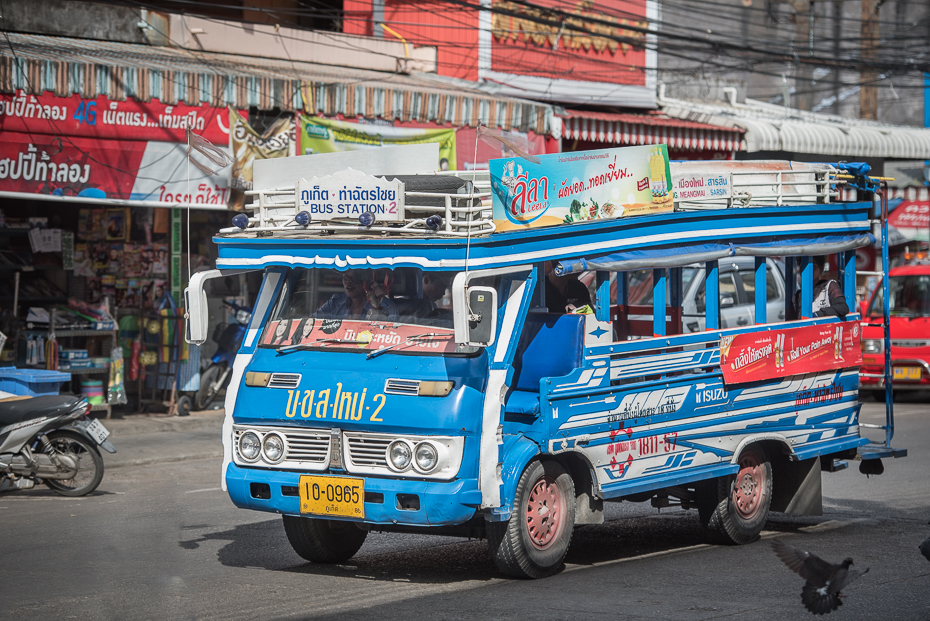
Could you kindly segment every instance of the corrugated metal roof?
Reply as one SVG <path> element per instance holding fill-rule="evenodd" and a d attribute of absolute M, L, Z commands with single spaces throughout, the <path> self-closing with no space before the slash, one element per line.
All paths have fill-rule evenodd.
<path fill-rule="evenodd" d="M 331 116 L 339 113 L 351 118 L 358 116 L 475 126 L 479 123 L 488 126 L 548 133 L 552 114 L 551 106 L 505 97 L 489 97 L 485 92 L 466 83 L 449 84 L 425 74 L 391 73 L 303 62 L 214 53 L 202 53 L 178 48 L 27 34 L 5 33 L 10 45 L 0 48 L 0 92 L 30 91 L 52 91 L 63 97 L 79 92 L 84 98 L 103 95 L 118 101 L 130 96 L 143 102 L 155 98 L 164 103 L 210 104 L 219 106 L 304 109 L 304 91 L 312 94 L 312 111 Z"/>
<path fill-rule="evenodd" d="M 735 91 L 730 92 L 726 103 L 705 103 L 666 98 L 660 86 L 658 103 L 663 113 L 676 118 L 722 126 L 744 129 L 743 150 L 748 152 L 777 151 L 846 157 L 877 157 L 906 159 L 930 157 L 930 129 L 895 125 L 786 108 L 749 99 L 742 103 L 735 102 Z"/>

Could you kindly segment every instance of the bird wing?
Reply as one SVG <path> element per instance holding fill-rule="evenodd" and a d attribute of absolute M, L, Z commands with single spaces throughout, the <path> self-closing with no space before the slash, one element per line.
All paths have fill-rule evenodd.
<path fill-rule="evenodd" d="M 776 539 L 771 544 L 776 555 L 781 561 L 807 581 L 819 587 L 825 586 L 833 573 L 839 566 L 834 565 L 814 555 Z"/>
<path fill-rule="evenodd" d="M 863 570 L 850 569 L 842 570 L 842 567 L 834 577 L 829 588 L 830 592 L 839 593 L 847 586 L 869 571 L 869 567 Z"/>

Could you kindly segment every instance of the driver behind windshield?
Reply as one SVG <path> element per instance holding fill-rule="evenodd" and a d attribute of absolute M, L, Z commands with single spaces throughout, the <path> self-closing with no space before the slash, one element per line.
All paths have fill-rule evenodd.
<path fill-rule="evenodd" d="M 344 293 L 336 293 L 312 315 L 317 318 L 336 319 L 350 319 L 398 321 L 398 312 L 395 303 L 388 297 L 393 279 L 393 275 L 390 270 L 379 270 L 361 269 L 359 270 L 347 270 L 342 277 Z"/>

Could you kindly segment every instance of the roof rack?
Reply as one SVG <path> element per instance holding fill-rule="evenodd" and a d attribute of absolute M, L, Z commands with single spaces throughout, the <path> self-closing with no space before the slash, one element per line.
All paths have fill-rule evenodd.
<path fill-rule="evenodd" d="M 836 203 L 839 199 L 838 185 L 846 184 L 845 180 L 836 177 L 844 172 L 831 164 L 795 162 L 780 160 L 714 161 L 699 161 L 671 162 L 670 169 L 673 179 L 687 175 L 721 175 L 726 178 L 730 191 L 726 197 L 676 201 L 676 210 L 699 210 L 762 206 L 780 206 L 792 204 Z"/>
<path fill-rule="evenodd" d="M 301 210 L 295 186 L 280 188 L 245 191 L 254 200 L 244 208 L 252 212 L 246 228 L 232 227 L 221 229 L 220 235 L 239 234 L 305 236 L 309 234 L 383 234 L 398 234 L 463 237 L 486 235 L 496 230 L 493 218 L 489 171 L 447 171 L 426 175 L 394 176 L 404 184 L 404 220 L 397 222 L 377 222 L 371 226 L 364 226 L 354 219 L 332 220 L 301 225 L 295 220 Z M 430 228 L 426 220 L 434 214 L 442 219 L 439 229 Z M 438 187 L 439 191 L 429 191 Z"/>

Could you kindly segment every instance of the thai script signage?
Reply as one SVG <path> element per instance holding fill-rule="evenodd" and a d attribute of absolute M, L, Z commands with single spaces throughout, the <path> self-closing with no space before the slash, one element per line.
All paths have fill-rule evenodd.
<path fill-rule="evenodd" d="M 583 222 L 671 211 L 673 207 L 667 150 L 665 145 L 653 145 L 578 152 L 569 152 L 537 156 L 539 164 L 520 158 L 491 159 L 490 165 L 494 219 L 498 230 L 509 230 Z"/>
<path fill-rule="evenodd" d="M 374 177 L 350 168 L 329 176 L 300 180 L 297 185 L 298 209 L 308 211 L 312 220 L 356 219 L 361 213 L 369 212 L 375 215 L 377 221 L 404 221 L 404 183 L 396 180 L 389 181 L 382 177 Z"/>
<path fill-rule="evenodd" d="M 724 379 L 727 384 L 741 383 L 857 366 L 861 364 L 860 327 L 858 322 L 849 321 L 824 325 L 780 329 L 763 332 L 754 332 L 722 337 L 720 363 Z"/>
<path fill-rule="evenodd" d="M 900 204 L 889 216 L 888 220 L 889 224 L 898 228 L 909 228 L 926 229 L 930 224 L 930 202 L 905 201 Z"/>
<path fill-rule="evenodd" d="M 140 200 L 173 203 L 202 204 L 206 207 L 223 208 L 228 197 L 228 180 L 223 177 L 208 177 L 191 166 L 189 180 L 185 144 L 123 140 L 102 140 L 76 137 L 62 138 L 51 135 L 4 132 L 0 147 L 0 191 L 102 199 Z"/>
<path fill-rule="evenodd" d="M 712 173 L 710 174 L 686 174 L 674 175 L 672 179 L 673 198 L 675 202 L 704 200 L 709 199 L 725 199 L 730 197 L 731 185 L 729 175 L 721 173 Z"/>
<path fill-rule="evenodd" d="M 500 42 L 513 42 L 520 41 L 540 47 L 546 47 L 555 50 L 580 50 L 614 54 L 619 50 L 626 55 L 631 46 L 629 42 L 642 42 L 646 39 L 643 30 L 648 29 L 648 22 L 641 20 L 618 19 L 612 15 L 593 11 L 594 3 L 589 0 L 582 0 L 571 6 L 566 3 L 553 7 L 572 15 L 563 19 L 561 12 L 550 11 L 540 6 L 532 6 L 508 0 L 492 0 L 493 13 L 491 27 L 493 37 Z M 560 23 L 562 25 L 539 23 L 546 20 Z"/>
<path fill-rule="evenodd" d="M 0 94 L 0 130 L 26 133 L 122 140 L 146 140 L 170 142 L 186 142 L 185 130 L 190 127 L 194 133 L 224 147 L 229 140 L 228 113 L 226 109 L 207 106 L 192 106 L 184 104 L 167 105 L 154 100 L 143 103 L 130 98 L 123 101 L 112 101 L 102 95 L 88 100 L 77 94 L 67 97 L 59 97 L 52 94 L 28 95 L 22 90 L 14 94 Z"/>

